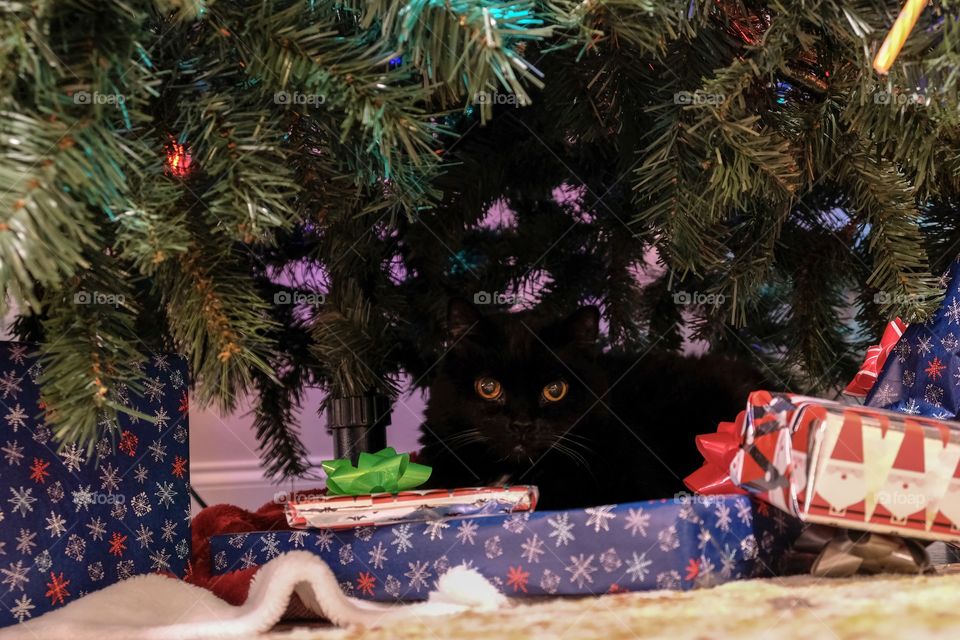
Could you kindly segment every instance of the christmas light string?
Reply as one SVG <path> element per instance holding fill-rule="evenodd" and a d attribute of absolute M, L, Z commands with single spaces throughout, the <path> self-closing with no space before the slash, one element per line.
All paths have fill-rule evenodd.
<path fill-rule="evenodd" d="M 874 60 L 873 67 L 879 74 L 887 74 L 902 48 L 906 40 L 916 23 L 921 13 L 927 4 L 929 0 L 907 0 L 881 46 Z"/>

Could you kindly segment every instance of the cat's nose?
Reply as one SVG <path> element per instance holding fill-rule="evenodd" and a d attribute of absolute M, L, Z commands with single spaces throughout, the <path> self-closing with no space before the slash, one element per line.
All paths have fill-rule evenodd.
<path fill-rule="evenodd" d="M 519 419 L 511 421 L 510 425 L 511 429 L 515 431 L 522 432 L 529 430 L 533 426 L 533 422 L 528 419 Z"/>

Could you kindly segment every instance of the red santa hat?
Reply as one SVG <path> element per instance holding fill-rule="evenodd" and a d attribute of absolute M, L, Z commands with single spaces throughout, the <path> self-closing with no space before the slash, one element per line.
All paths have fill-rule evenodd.
<path fill-rule="evenodd" d="M 924 429 L 916 422 L 907 418 L 905 422 L 904 437 L 894 462 L 894 469 L 921 473 L 925 472 L 924 457 Z"/>
<path fill-rule="evenodd" d="M 859 415 L 849 411 L 844 414 L 844 419 L 837 442 L 830 457 L 835 460 L 859 463 L 864 463 L 862 431 L 862 421 Z"/>

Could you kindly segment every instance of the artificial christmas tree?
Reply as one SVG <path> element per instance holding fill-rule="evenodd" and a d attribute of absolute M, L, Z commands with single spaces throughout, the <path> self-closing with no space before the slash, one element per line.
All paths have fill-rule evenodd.
<path fill-rule="evenodd" d="M 796 390 L 825 390 L 851 377 L 857 356 L 895 311 L 909 321 L 923 318 L 937 297 L 929 275 L 954 257 L 960 229 L 952 218 L 958 195 L 958 17 L 952 2 L 928 7 L 887 76 L 874 73 L 872 60 L 899 9 L 898 3 L 603 0 L 434 1 L 146 0 L 118 3 L 48 0 L 5 8 L 0 135 L 0 292 L 19 309 L 18 334 L 41 342 L 43 385 L 60 439 L 95 442 L 98 416 L 124 410 L 109 391 L 124 380 L 135 393 L 145 380 L 126 364 L 146 349 L 175 349 L 187 355 L 197 384 L 196 400 L 230 409 L 244 393 L 256 395 L 255 424 L 267 470 L 278 475 L 301 475 L 308 467 L 294 418 L 308 386 L 323 386 L 332 404 L 355 397 L 385 413 L 404 373 L 423 386 L 443 351 L 442 318 L 448 296 L 481 293 L 559 314 L 586 300 L 602 302 L 610 346 L 621 349 L 680 347 L 683 319 L 715 349 L 760 355 Z M 637 282 L 641 270 L 653 281 L 641 290 Z M 382 416 L 367 415 L 362 425 L 382 424 Z M 835 321 L 852 304 L 851 322 Z"/>

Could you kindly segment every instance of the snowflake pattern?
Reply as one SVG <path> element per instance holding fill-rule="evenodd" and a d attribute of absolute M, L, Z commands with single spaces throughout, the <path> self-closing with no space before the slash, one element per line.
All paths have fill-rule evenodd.
<path fill-rule="evenodd" d="M 572 531 L 575 525 L 570 522 L 568 513 L 558 513 L 555 517 L 548 518 L 547 522 L 553 529 L 548 536 L 551 538 L 556 538 L 556 547 L 565 546 L 576 539 Z"/>
<path fill-rule="evenodd" d="M 90 484 L 85 485 L 87 486 L 79 486 L 77 490 L 71 492 L 73 505 L 78 514 L 81 510 L 85 511 L 89 511 L 90 505 L 94 504 L 95 500 L 95 497 Z"/>
<path fill-rule="evenodd" d="M 332 547 L 334 540 L 334 536 L 332 531 L 325 529 L 326 530 L 321 530 L 317 533 L 314 545 L 318 547 L 321 552 L 325 551 L 329 551 Z"/>
<path fill-rule="evenodd" d="M 161 407 L 155 413 L 155 421 L 154 423 L 158 431 L 162 431 L 167 428 L 168 424 L 169 416 L 165 410 L 165 409 Z"/>
<path fill-rule="evenodd" d="M 85 461 L 85 457 L 82 455 L 83 451 L 81 447 L 76 443 L 71 443 L 64 451 L 59 454 L 62 458 L 64 467 L 71 472 L 77 472 Z"/>
<path fill-rule="evenodd" d="M 431 541 L 436 540 L 443 540 L 443 530 L 449 527 L 451 525 L 443 520 L 434 520 L 427 523 L 423 535 L 428 536 Z"/>
<path fill-rule="evenodd" d="M 918 403 L 916 399 L 910 398 L 902 409 L 902 412 L 907 414 L 914 415 L 919 415 L 921 412 L 921 408 Z"/>
<path fill-rule="evenodd" d="M 601 553 L 598 559 L 601 566 L 605 572 L 610 573 L 622 566 L 622 562 L 615 547 L 612 547 Z"/>
<path fill-rule="evenodd" d="M 448 568 L 463 565 L 476 568 L 507 595 L 573 594 L 657 588 L 678 588 L 691 582 L 712 584 L 759 573 L 763 567 L 756 559 L 776 557 L 796 530 L 795 520 L 783 519 L 789 530 L 779 534 L 780 520 L 770 510 L 763 514 L 754 511 L 747 496 L 730 497 L 701 501 L 631 504 L 558 512 L 529 513 L 520 535 L 511 532 L 512 515 L 443 520 L 449 525 L 431 539 L 429 521 L 334 532 L 320 529 L 305 530 L 305 540 L 290 540 L 288 535 L 279 535 L 279 553 L 305 547 L 325 560 L 334 570 L 339 582 L 351 584 L 356 596 L 378 600 L 421 597 Z M 218 574 L 242 566 L 260 566 L 271 559 L 263 550 L 265 533 L 212 536 L 210 553 Z M 688 506 L 683 526 L 677 525 L 681 506 Z M 700 550 L 692 557 L 678 552 L 678 548 Z M 637 546 L 637 538 L 649 538 L 649 543 Z M 753 531 L 770 533 L 754 540 Z"/>
<path fill-rule="evenodd" d="M 508 587 L 511 587 L 514 593 L 521 591 L 525 593 L 528 591 L 527 586 L 530 576 L 529 572 L 523 570 L 522 566 L 511 566 L 508 571 L 506 583 Z"/>
<path fill-rule="evenodd" d="M 5 446 L 0 449 L 3 453 L 3 456 L 8 466 L 19 466 L 24 456 L 24 447 L 19 445 L 16 441 L 12 441 L 8 440 Z"/>
<path fill-rule="evenodd" d="M 147 381 L 144 390 L 144 394 L 151 402 L 156 403 L 164 396 L 163 390 L 164 392 L 165 383 L 161 381 L 159 377 Z"/>
<path fill-rule="evenodd" d="M 102 541 L 106 532 L 106 528 L 101 518 L 98 516 L 91 519 L 90 522 L 85 525 L 88 530 L 88 534 L 91 540 L 98 541 Z"/>
<path fill-rule="evenodd" d="M 515 534 L 521 534 L 526 528 L 526 522 L 529 520 L 530 512 L 512 514 L 504 521 L 502 527 L 509 532 Z"/>
<path fill-rule="evenodd" d="M 630 578 L 632 582 L 642 582 L 650 571 L 649 567 L 653 564 L 652 560 L 647 559 L 645 551 L 639 555 L 634 551 L 631 556 L 627 561 L 627 568 L 626 573 Z"/>
<path fill-rule="evenodd" d="M 163 549 L 159 549 L 150 554 L 151 568 L 155 571 L 160 572 L 167 571 L 170 566 L 170 562 L 171 554 L 163 552 Z"/>
<path fill-rule="evenodd" d="M 676 526 L 671 524 L 671 525 L 661 530 L 658 534 L 658 546 L 662 551 L 667 552 L 677 549 L 679 546 L 679 539 Z"/>
<path fill-rule="evenodd" d="M 384 547 L 382 542 L 378 542 L 369 552 L 369 563 L 376 569 L 382 569 L 384 564 L 387 559 L 387 549 Z"/>
<path fill-rule="evenodd" d="M 268 560 L 276 557 L 280 554 L 279 547 L 279 540 L 276 533 L 269 533 L 264 535 L 261 541 L 263 546 L 262 550 L 264 555 Z"/>
<path fill-rule="evenodd" d="M 544 541 L 539 538 L 538 534 L 534 533 L 531 537 L 527 538 L 521 546 L 523 552 L 521 556 L 526 562 L 532 564 L 539 563 L 539 557 L 545 553 L 544 547 L 545 545 Z"/>
<path fill-rule="evenodd" d="M 22 390 L 20 384 L 23 380 L 22 376 L 18 377 L 15 371 L 8 371 L 0 376 L 0 396 L 4 401 L 10 397 L 18 397 Z"/>
<path fill-rule="evenodd" d="M 393 529 L 394 540 L 390 544 L 397 547 L 397 553 L 402 553 L 413 548 L 413 543 L 411 542 L 412 534 L 410 530 L 410 525 L 403 524 Z"/>
<path fill-rule="evenodd" d="M 8 350 L 8 357 L 9 361 L 15 364 L 24 365 L 27 357 L 28 347 L 24 344 L 11 344 Z"/>
<path fill-rule="evenodd" d="M 141 518 L 152 511 L 152 507 L 149 498 L 145 492 L 140 492 L 133 497 L 130 502 L 131 507 L 138 518 Z"/>
<path fill-rule="evenodd" d="M 156 382 L 152 399 L 136 396 L 123 385 L 110 390 L 109 400 L 154 417 L 157 428 L 145 420 L 140 424 L 125 412 L 101 412 L 95 417 L 100 434 L 89 451 L 86 442 L 55 442 L 49 420 L 56 409 L 41 401 L 37 380 L 43 369 L 26 345 L 9 344 L 0 348 L 0 396 L 2 400 L 0 452 L 0 521 L 0 575 L 3 591 L 11 591 L 0 611 L 0 627 L 31 619 L 117 580 L 156 570 L 182 575 L 190 552 L 185 536 L 190 529 L 179 526 L 160 536 L 164 512 L 186 512 L 189 507 L 186 421 L 181 418 L 182 390 L 186 388 L 185 364 L 180 357 L 166 356 L 166 371 L 157 368 L 152 360 L 143 367 L 147 380 Z M 172 391 L 172 374 L 179 373 L 179 391 Z M 174 439 L 174 417 L 181 436 Z M 163 464 L 153 462 L 154 455 L 163 458 Z"/>
<path fill-rule="evenodd" d="M 960 302 L 955 296 L 950 300 L 950 304 L 944 307 L 944 316 L 948 321 L 948 325 L 956 324 L 960 324 Z"/>
<path fill-rule="evenodd" d="M 56 481 L 47 488 L 47 493 L 49 498 L 52 502 L 56 503 L 63 499 L 65 492 L 62 484 L 60 481 Z"/>
<path fill-rule="evenodd" d="M 594 527 L 594 532 L 598 534 L 601 530 L 609 531 L 610 522 L 617 516 L 612 511 L 615 505 L 602 506 L 584 509 L 589 516 L 586 523 L 587 527 Z"/>
<path fill-rule="evenodd" d="M 624 529 L 630 533 L 631 537 L 638 535 L 642 537 L 646 537 L 650 521 L 650 514 L 645 512 L 642 507 L 637 509 L 629 508 L 625 521 Z"/>
<path fill-rule="evenodd" d="M 941 408 L 944 394 L 944 389 L 934 384 L 927 384 L 924 393 L 924 401 L 937 407 Z"/>
<path fill-rule="evenodd" d="M 16 538 L 16 551 L 21 554 L 26 555 L 32 555 L 32 548 L 38 545 L 35 541 L 37 534 L 30 530 L 21 528 L 19 534 Z"/>
<path fill-rule="evenodd" d="M 136 535 L 135 539 L 141 549 L 150 547 L 153 543 L 153 530 L 148 527 L 143 523 L 141 523 L 135 533 Z"/>
<path fill-rule="evenodd" d="M 409 571 L 403 574 L 409 579 L 408 585 L 410 589 L 414 589 L 418 594 L 421 589 L 427 587 L 427 580 L 431 577 L 432 573 L 428 570 L 429 566 L 427 562 L 416 561 L 408 563 Z"/>
<path fill-rule="evenodd" d="M 719 502 L 714 513 L 716 524 L 719 529 L 724 532 L 729 532 L 732 524 L 731 514 L 729 506 L 722 502 Z"/>
<path fill-rule="evenodd" d="M 933 357 L 928 363 L 925 372 L 931 379 L 936 380 L 940 378 L 946 367 L 938 357 Z"/>
<path fill-rule="evenodd" d="M 570 559 L 571 564 L 564 567 L 571 575 L 569 579 L 571 583 L 576 583 L 578 589 L 582 589 L 585 583 L 593 583 L 592 573 L 596 572 L 597 568 L 593 566 L 594 554 L 587 556 L 582 553 L 575 556 L 571 554 Z"/>
<path fill-rule="evenodd" d="M 14 607 L 10 609 L 11 615 L 16 618 L 18 623 L 21 623 L 32 616 L 31 611 L 36 607 L 32 604 L 32 600 L 26 596 L 22 596 L 14 601 Z"/>
<path fill-rule="evenodd" d="M 6 414 L 5 419 L 8 426 L 15 434 L 20 426 L 26 428 L 27 414 L 20 404 L 21 403 L 16 403 L 15 407 Z"/>
<path fill-rule="evenodd" d="M 164 520 L 163 524 L 160 528 L 160 539 L 166 542 L 173 542 L 176 536 L 177 523 L 170 520 Z"/>
<path fill-rule="evenodd" d="M 307 531 L 294 531 L 289 534 L 288 538 L 288 542 L 293 545 L 294 548 L 303 548 L 305 545 L 305 540 L 307 536 Z"/>
<path fill-rule="evenodd" d="M 900 363 L 905 363 L 910 356 L 911 350 L 909 343 L 902 339 L 895 346 L 894 350 Z"/>
<path fill-rule="evenodd" d="M 561 577 L 549 569 L 545 569 L 539 584 L 543 591 L 548 594 L 555 594 L 557 591 L 561 583 Z"/>
<path fill-rule="evenodd" d="M 120 480 L 118 468 L 114 467 L 114 465 L 109 462 L 100 466 L 100 488 L 108 493 L 112 493 L 118 489 Z"/>
<path fill-rule="evenodd" d="M 902 382 L 903 386 L 908 387 L 913 387 L 916 380 L 916 373 L 913 371 L 907 370 L 903 372 L 902 378 Z"/>
<path fill-rule="evenodd" d="M 873 397 L 873 403 L 879 407 L 886 407 L 896 400 L 899 395 L 890 383 L 886 382 L 882 382 Z M 958 368 L 958 372 L 954 374 L 960 385 L 960 368 Z"/>
<path fill-rule="evenodd" d="M 457 529 L 456 539 L 463 545 L 474 545 L 479 525 L 471 520 L 465 520 L 460 523 Z"/>
<path fill-rule="evenodd" d="M 80 536 L 76 534 L 70 534 L 64 550 L 65 555 L 73 559 L 78 562 L 82 562 L 86 551 L 86 541 Z"/>
<path fill-rule="evenodd" d="M 159 440 L 152 443 L 148 448 L 153 461 L 158 463 L 164 461 L 167 455 L 166 446 L 161 444 Z"/>
<path fill-rule="evenodd" d="M 8 501 L 12 506 L 12 511 L 20 513 L 21 517 L 26 517 L 27 513 L 33 512 L 33 505 L 38 499 L 32 496 L 32 488 L 20 486 L 18 490 L 10 486 L 9 490 L 12 496 Z"/>
<path fill-rule="evenodd" d="M 402 583 L 395 577 L 391 575 L 388 575 L 384 583 L 384 591 L 395 599 L 400 597 L 402 587 Z"/>
<path fill-rule="evenodd" d="M 102 562 L 98 562 L 90 563 L 87 567 L 88 575 L 91 581 L 95 582 L 99 581 L 103 579 L 105 575 Z"/>
<path fill-rule="evenodd" d="M 19 560 L 15 563 L 10 563 L 7 568 L 0 568 L 0 573 L 3 577 L 0 584 L 8 586 L 8 592 L 18 588 L 22 593 L 26 584 L 30 582 L 28 575 L 30 567 L 24 566 L 22 560 Z"/>
<path fill-rule="evenodd" d="M 174 489 L 174 482 L 156 482 L 157 490 L 154 496 L 157 496 L 159 503 L 164 507 L 168 507 L 174 504 L 177 493 Z"/>

